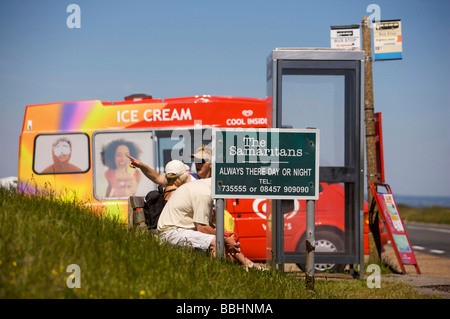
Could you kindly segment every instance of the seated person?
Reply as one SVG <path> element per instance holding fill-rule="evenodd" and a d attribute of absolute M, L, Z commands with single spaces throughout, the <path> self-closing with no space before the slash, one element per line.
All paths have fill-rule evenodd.
<path fill-rule="evenodd" d="M 164 176 L 164 181 L 163 185 L 165 185 L 164 194 L 164 200 L 168 201 L 174 190 L 175 190 L 182 185 L 190 181 L 191 177 L 189 173 L 189 167 L 181 161 L 177 160 L 172 160 L 166 164 L 165 169 L 166 174 Z"/>
<path fill-rule="evenodd" d="M 173 245 L 196 248 L 205 251 L 210 250 L 212 255 L 215 256 L 216 249 L 215 242 L 216 244 L 215 229 L 210 224 L 210 218 L 213 205 L 213 201 L 211 197 L 211 178 L 206 178 L 193 181 L 182 185 L 172 195 L 170 199 L 165 206 L 159 218 L 157 230 L 158 229 L 161 239 Z M 253 267 L 254 263 L 247 258 L 241 253 L 240 244 L 235 242 L 233 238 L 229 237 L 225 237 L 224 241 L 226 254 L 233 260 L 236 260 L 247 267 Z"/>
<path fill-rule="evenodd" d="M 144 163 L 133 157 L 128 155 L 127 157 L 131 160 L 130 165 L 133 168 L 139 168 L 146 177 L 156 184 L 165 186 L 165 199 L 168 200 L 171 195 L 171 190 L 175 189 L 186 182 L 193 180 L 192 174 L 189 174 L 189 167 L 179 160 L 173 160 L 166 164 L 165 171 L 166 175 L 160 174 Z M 199 173 L 196 177 L 200 179 L 206 176 L 210 177 L 211 166 L 210 162 L 211 158 L 211 149 L 205 145 L 197 149 L 196 153 L 191 155 L 191 157 L 196 159 L 196 168 Z M 225 231 L 231 235 L 234 231 L 234 221 L 230 213 L 226 209 L 224 213 L 225 227 Z M 179 176 L 181 177 L 182 183 L 178 182 L 174 184 L 173 179 Z M 185 179 L 185 174 L 189 175 Z"/>

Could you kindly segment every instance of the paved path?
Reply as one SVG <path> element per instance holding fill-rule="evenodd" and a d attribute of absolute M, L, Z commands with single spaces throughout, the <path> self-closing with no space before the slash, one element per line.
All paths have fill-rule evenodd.
<path fill-rule="evenodd" d="M 393 281 L 417 287 L 416 292 L 428 295 L 437 295 L 450 300 L 450 258 L 446 258 L 414 251 L 416 259 L 420 268 L 421 274 L 417 274 L 414 266 L 410 265 L 405 266 L 406 275 L 401 274 L 401 269 L 392 246 L 389 244 L 385 246 L 385 252 L 382 253 L 382 258 L 385 263 L 391 266 L 398 274 L 392 274 L 382 275 L 381 280 Z M 285 264 L 285 271 L 290 272 L 297 272 L 301 270 L 294 264 Z M 340 274 L 327 274 L 327 277 L 332 278 L 341 279 L 345 278 L 350 279 L 352 276 Z"/>
<path fill-rule="evenodd" d="M 442 298 L 450 299 L 450 258 L 440 257 L 414 251 L 416 259 L 420 268 L 421 274 L 417 274 L 414 266 L 405 266 L 406 274 L 391 274 L 382 276 L 382 280 L 386 280 L 395 281 L 411 285 L 417 288 L 417 292 L 424 294 L 438 295 L 444 297 Z M 386 251 L 382 255 L 382 260 L 400 273 L 401 273 L 400 267 L 394 251 L 391 245 L 385 247 Z"/>

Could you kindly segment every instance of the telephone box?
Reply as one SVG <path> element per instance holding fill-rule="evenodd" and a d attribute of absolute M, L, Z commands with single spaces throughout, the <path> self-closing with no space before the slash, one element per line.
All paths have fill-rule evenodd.
<path fill-rule="evenodd" d="M 315 264 L 360 264 L 360 275 L 364 273 L 363 260 L 363 173 L 364 165 L 361 117 L 361 70 L 365 52 L 334 49 L 275 48 L 267 58 L 267 95 L 273 111 L 271 121 L 275 128 L 315 128 L 320 130 L 320 146 L 319 179 L 321 184 L 331 185 L 342 190 L 342 201 L 336 205 L 341 205 L 344 216 L 344 222 L 341 228 L 320 224 L 320 217 L 316 214 L 334 210 L 336 202 L 332 203 L 325 198 L 319 198 L 315 205 Z M 285 233 L 290 234 L 289 227 L 295 227 L 282 212 L 282 200 L 273 200 L 268 210 L 267 241 L 267 260 L 279 267 L 286 263 L 295 263 L 303 266 L 306 261 L 305 245 L 300 245 L 295 251 L 285 249 Z"/>

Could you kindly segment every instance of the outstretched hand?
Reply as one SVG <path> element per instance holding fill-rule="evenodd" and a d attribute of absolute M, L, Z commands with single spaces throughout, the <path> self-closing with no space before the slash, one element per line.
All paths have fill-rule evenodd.
<path fill-rule="evenodd" d="M 159 185 L 164 185 L 165 181 L 165 175 L 161 174 L 160 174 L 150 167 L 139 160 L 129 155 L 126 156 L 130 159 L 129 167 L 133 168 L 137 168 L 141 170 L 143 174 L 153 182 Z"/>
<path fill-rule="evenodd" d="M 126 155 L 130 160 L 130 164 L 129 162 L 130 167 L 135 168 L 141 168 L 143 164 L 143 163 L 139 161 L 139 160 L 132 157 L 133 156 Z"/>

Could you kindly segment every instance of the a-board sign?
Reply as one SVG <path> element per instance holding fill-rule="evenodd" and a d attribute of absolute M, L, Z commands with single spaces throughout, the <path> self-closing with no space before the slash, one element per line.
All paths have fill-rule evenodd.
<path fill-rule="evenodd" d="M 212 198 L 256 198 L 317 200 L 319 192 L 319 130 L 315 129 L 228 129 L 214 128 L 212 134 L 213 155 L 212 168 Z"/>
<path fill-rule="evenodd" d="M 406 273 L 404 265 L 414 265 L 418 274 L 420 274 L 419 268 L 402 220 L 399 213 L 395 200 L 389 185 L 382 183 L 371 183 L 370 187 L 375 199 L 382 218 L 398 260 L 403 273 Z M 388 193 L 381 193 L 377 191 L 377 186 L 385 187 Z"/>

